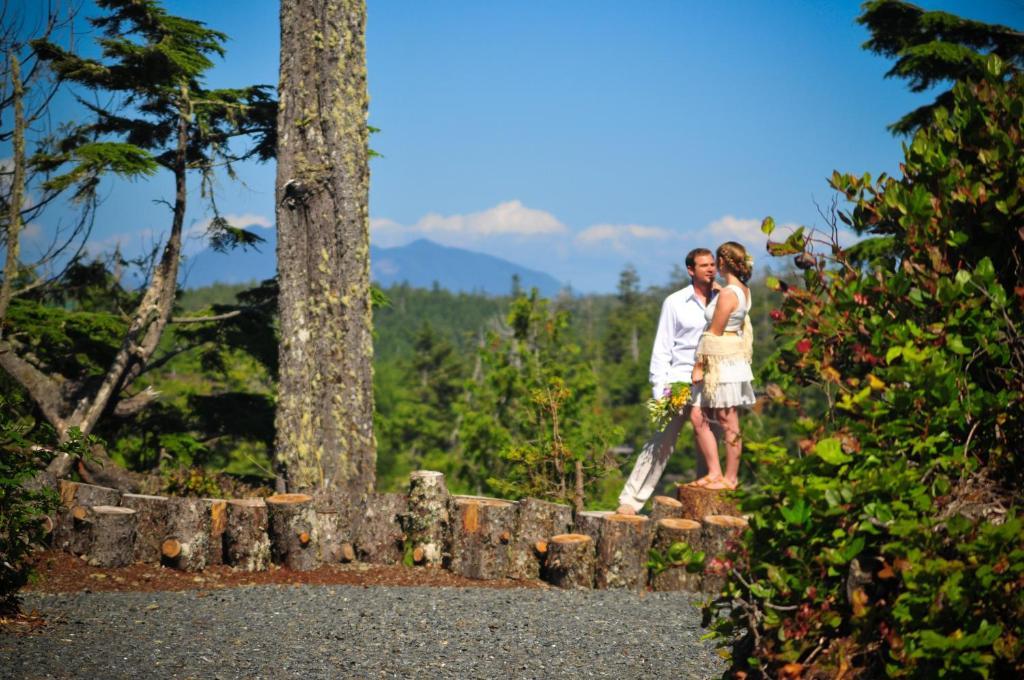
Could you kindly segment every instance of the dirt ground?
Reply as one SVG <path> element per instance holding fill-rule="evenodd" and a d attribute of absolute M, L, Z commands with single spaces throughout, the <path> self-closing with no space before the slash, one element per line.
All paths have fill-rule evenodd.
<path fill-rule="evenodd" d="M 209 590 L 259 585 L 296 585 L 405 586 L 514 588 L 548 588 L 547 584 L 538 580 L 515 580 L 507 579 L 480 581 L 459 576 L 442 569 L 358 563 L 324 565 L 315 570 L 302 572 L 272 565 L 269 570 L 261 572 L 243 572 L 228 566 L 211 566 L 199 573 L 189 573 L 157 565 L 137 563 L 126 567 L 112 568 L 92 567 L 80 558 L 58 550 L 46 550 L 35 554 L 33 561 L 35 575 L 22 592 L 88 592 Z"/>

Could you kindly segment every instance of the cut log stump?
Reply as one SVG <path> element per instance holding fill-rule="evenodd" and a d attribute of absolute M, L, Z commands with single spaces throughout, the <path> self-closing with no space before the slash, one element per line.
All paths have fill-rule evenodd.
<path fill-rule="evenodd" d="M 544 580 L 559 588 L 570 589 L 590 589 L 594 587 L 596 561 L 594 541 L 589 535 L 569 533 L 552 536 L 546 543 L 546 557 L 542 574 Z"/>
<path fill-rule="evenodd" d="M 161 562 L 162 554 L 162 543 L 171 531 L 171 516 L 173 509 L 169 497 L 139 494 L 123 494 L 120 505 L 136 510 L 136 523 L 137 537 L 135 543 L 135 561 L 157 564 Z"/>
<path fill-rule="evenodd" d="M 207 557 L 209 550 L 212 521 L 208 503 L 202 499 L 176 497 L 169 499 L 170 514 L 167 531 L 161 543 L 161 561 L 163 565 L 184 571 L 195 572 L 204 570 L 207 564 Z"/>
<path fill-rule="evenodd" d="M 515 521 L 516 505 L 510 501 L 490 498 L 467 496 L 454 496 L 453 501 L 451 554 L 449 568 L 453 573 L 475 579 L 494 579 L 506 577 L 508 569 L 509 544 Z"/>
<path fill-rule="evenodd" d="M 723 558 L 728 549 L 728 543 L 739 538 L 748 525 L 747 521 L 741 517 L 726 515 L 710 515 L 703 518 L 702 538 L 707 558 L 702 585 L 702 591 L 709 593 L 717 593 L 723 588 L 726 580 L 725 574 L 729 564 Z"/>
<path fill-rule="evenodd" d="M 320 490 L 314 496 L 313 501 L 320 544 L 321 561 L 325 563 L 351 562 L 354 558 L 353 544 L 355 539 L 354 512 L 349 496 L 336 489 Z"/>
<path fill-rule="evenodd" d="M 647 584 L 647 571 L 646 566 L 651 539 L 648 518 L 643 516 L 611 514 L 604 518 L 597 543 L 596 555 L 597 563 L 595 578 L 595 586 L 600 589 L 622 589 L 642 590 Z"/>
<path fill-rule="evenodd" d="M 600 538 L 601 532 L 601 528 L 605 519 L 615 513 L 609 511 L 582 511 L 576 513 L 573 525 L 575 533 L 591 536 L 596 546 Z"/>
<path fill-rule="evenodd" d="M 224 535 L 226 528 L 227 501 L 223 499 L 216 499 L 208 498 L 203 500 L 207 508 L 210 518 L 210 524 L 209 545 L 206 558 L 207 565 L 220 565 L 224 563 Z"/>
<path fill-rule="evenodd" d="M 662 519 L 673 518 L 682 518 L 684 508 L 681 502 L 668 496 L 655 496 L 652 500 L 652 510 L 650 516 L 650 520 L 655 523 Z"/>
<path fill-rule="evenodd" d="M 133 563 L 137 513 L 132 508 L 98 505 L 91 508 L 92 526 L 92 539 L 88 556 L 88 563 L 93 566 L 108 567 L 119 567 Z"/>
<path fill-rule="evenodd" d="M 110 506 L 118 506 L 122 494 L 117 489 L 61 480 L 59 487 L 61 506 L 58 512 L 52 539 L 53 547 L 78 555 L 83 555 L 89 552 L 92 539 L 92 507 L 97 505 Z"/>
<path fill-rule="evenodd" d="M 677 489 L 677 497 L 682 506 L 679 516 L 683 518 L 698 521 L 709 515 L 740 515 L 738 507 L 727 491 L 706 489 L 681 485 Z"/>
<path fill-rule="evenodd" d="M 652 544 L 652 550 L 659 552 L 667 563 L 669 559 L 671 546 L 677 543 L 685 543 L 696 551 L 703 551 L 702 524 L 688 519 L 666 518 L 656 522 Z M 690 571 L 683 565 L 666 564 L 665 570 L 651 576 L 651 588 L 656 591 L 679 591 L 700 592 L 702 577 L 701 571 Z"/>
<path fill-rule="evenodd" d="M 537 543 L 543 541 L 554 535 L 567 534 L 572 524 L 572 510 L 570 506 L 548 502 L 532 498 L 527 498 L 516 502 L 516 519 L 509 550 L 509 561 L 507 576 L 514 579 L 535 579 L 540 577 L 540 569 L 545 557 L 537 550 Z"/>
<path fill-rule="evenodd" d="M 316 518 L 312 495 L 287 493 L 273 495 L 266 498 L 266 504 L 268 516 L 268 532 L 270 540 L 272 561 L 297 571 L 307 571 L 316 568 L 320 564 L 319 541 L 316 525 Z"/>
<path fill-rule="evenodd" d="M 225 563 L 244 571 L 262 571 L 268 569 L 270 562 L 270 542 L 268 534 L 267 506 L 261 498 L 233 499 L 228 501 L 224 539 Z"/>
<path fill-rule="evenodd" d="M 402 561 L 404 553 L 404 535 L 399 519 L 407 513 L 407 496 L 401 493 L 371 493 L 366 499 L 361 518 L 357 523 L 355 541 L 355 555 L 360 561 L 378 564 L 397 564 Z"/>
<path fill-rule="evenodd" d="M 429 470 L 419 470 L 411 473 L 408 495 L 408 510 L 402 518 L 402 523 L 408 542 L 412 549 L 414 564 L 436 567 L 442 566 L 449 551 L 451 536 L 450 499 L 443 473 Z"/>

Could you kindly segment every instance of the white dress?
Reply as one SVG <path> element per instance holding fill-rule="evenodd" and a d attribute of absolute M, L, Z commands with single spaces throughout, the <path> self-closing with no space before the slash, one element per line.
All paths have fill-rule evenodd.
<path fill-rule="evenodd" d="M 713 395 L 702 394 L 703 382 L 694 387 L 691 400 L 694 405 L 710 408 L 748 407 L 754 404 L 756 399 L 752 385 L 753 376 L 750 363 L 741 357 L 733 361 L 719 363 L 719 381 Z M 725 331 L 742 334 L 745 319 L 749 313 L 751 302 L 744 293 L 741 287 L 734 285 L 729 285 L 724 288 L 735 292 L 739 303 L 727 320 Z M 708 304 L 705 311 L 705 319 L 709 326 L 713 317 L 717 302 L 721 295 L 719 292 Z"/>

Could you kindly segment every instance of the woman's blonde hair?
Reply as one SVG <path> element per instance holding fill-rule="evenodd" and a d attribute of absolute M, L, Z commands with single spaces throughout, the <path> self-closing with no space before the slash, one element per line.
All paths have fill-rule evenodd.
<path fill-rule="evenodd" d="M 719 246 L 716 252 L 716 259 L 724 263 L 725 266 L 744 283 L 748 282 L 752 274 L 752 262 L 744 246 L 736 242 L 725 242 Z"/>

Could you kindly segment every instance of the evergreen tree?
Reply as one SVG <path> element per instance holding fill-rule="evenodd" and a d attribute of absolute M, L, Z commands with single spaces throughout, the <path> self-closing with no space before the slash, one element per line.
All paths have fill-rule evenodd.
<path fill-rule="evenodd" d="M 941 84 L 984 77 L 988 55 L 997 55 L 1005 65 L 1007 78 L 1024 68 L 1024 34 L 1009 27 L 970 20 L 946 12 L 928 11 L 902 0 L 874 0 L 866 2 L 858 22 L 867 27 L 872 35 L 863 47 L 879 54 L 896 60 L 886 76 L 907 79 L 913 92 L 925 92 Z M 909 134 L 927 123 L 939 107 L 951 108 L 952 98 L 951 89 L 940 93 L 933 102 L 915 109 L 890 126 L 894 133 Z"/>
<path fill-rule="evenodd" d="M 509 333 L 490 332 L 480 352 L 481 373 L 469 382 L 467 397 L 459 406 L 459 457 L 462 468 L 458 477 L 479 492 L 484 486 L 503 496 L 519 497 L 529 495 L 573 504 L 580 510 L 587 499 L 600 498 L 617 466 L 608 451 L 622 436 L 600 404 L 597 376 L 591 363 L 569 336 L 569 315 L 567 311 L 552 312 L 547 301 L 539 297 L 535 288 L 529 297 L 522 296 L 513 301 L 507 320 Z"/>
<path fill-rule="evenodd" d="M 71 376 L 71 382 L 49 375 L 17 352 L 0 352 L 0 363 L 23 387 L 63 438 L 74 426 L 88 434 L 103 414 L 113 410 L 143 409 L 156 395 L 141 391 L 136 399 L 124 399 L 124 393 L 151 359 L 172 313 L 188 195 L 186 181 L 191 172 L 198 173 L 215 214 L 210 235 L 215 247 L 253 243 L 257 237 L 232 227 L 216 213 L 212 190 L 214 169 L 248 158 L 269 159 L 273 153 L 275 103 L 264 85 L 237 89 L 208 89 L 203 86 L 203 75 L 213 64 L 211 57 L 223 55 L 224 34 L 204 27 L 203 23 L 168 14 L 155 0 L 97 0 L 97 6 L 106 13 L 89 21 L 100 31 L 101 58 L 85 59 L 47 40 L 34 41 L 33 48 L 63 82 L 80 85 L 116 102 L 103 107 L 80 99 L 94 118 L 34 159 L 36 166 L 55 174 L 46 185 L 55 190 L 74 188 L 76 195 L 89 195 L 99 182 L 100 170 L 127 163 L 143 173 L 157 166 L 171 172 L 175 188 L 169 234 L 143 293 L 125 328 L 119 347 L 100 376 Z M 63 455 L 51 463 L 51 472 L 63 476 L 74 461 Z M 252 143 L 238 152 L 232 141 L 247 137 Z"/>

